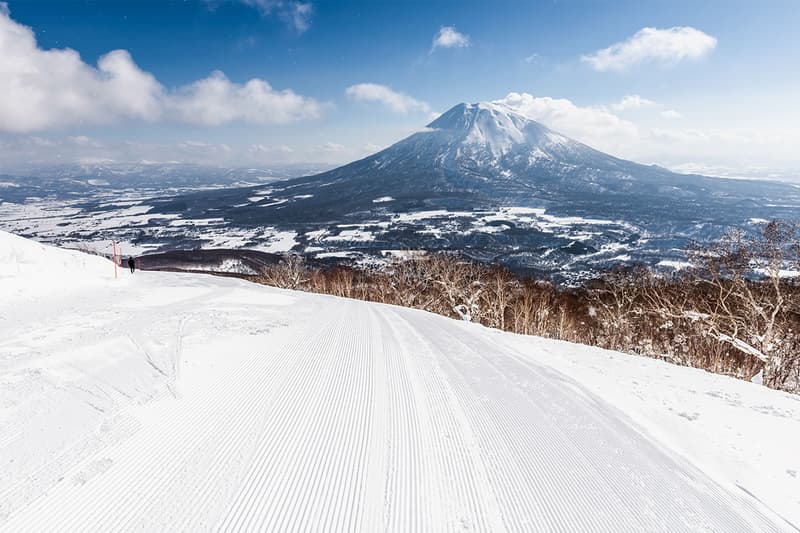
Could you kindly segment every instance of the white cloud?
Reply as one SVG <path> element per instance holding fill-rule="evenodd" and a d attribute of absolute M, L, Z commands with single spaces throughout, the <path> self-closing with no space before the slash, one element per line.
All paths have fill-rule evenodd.
<path fill-rule="evenodd" d="M 637 95 L 626 95 L 620 102 L 612 104 L 611 107 L 616 111 L 623 111 L 631 109 L 636 109 L 644 107 L 650 107 L 659 105 L 655 102 Z"/>
<path fill-rule="evenodd" d="M 541 57 L 539 53 L 534 53 L 529 55 L 524 58 L 524 62 L 530 64 L 537 64 L 541 61 Z"/>
<path fill-rule="evenodd" d="M 621 71 L 645 62 L 675 63 L 682 60 L 703 58 L 707 55 L 716 47 L 717 39 L 701 31 L 691 27 L 675 27 L 667 29 L 661 29 L 645 27 L 624 42 L 616 43 L 595 53 L 582 56 L 582 61 L 589 63 L 595 70 L 604 71 L 614 70 Z"/>
<path fill-rule="evenodd" d="M 160 99 L 164 89 L 152 75 L 139 69 L 125 50 L 115 50 L 101 57 L 96 68 L 84 63 L 77 52 L 70 49 L 40 50 L 31 29 L 11 20 L 7 5 L 0 12 L 0 129 L 8 131 L 30 131 L 76 123 L 102 123 L 118 117 L 128 117 L 154 121 L 161 116 Z"/>
<path fill-rule="evenodd" d="M 38 47 L 33 31 L 11 19 L 7 6 L 0 3 L 0 106 L 0 131 L 19 132 L 43 130 L 73 125 L 100 124 L 126 119 L 153 121 L 169 119 L 197 124 L 214 125 L 236 120 L 260 123 L 282 123 L 321 116 L 324 106 L 313 99 L 300 96 L 289 90 L 276 91 L 265 80 L 253 79 L 243 84 L 232 83 L 220 72 L 214 72 L 209 77 L 170 92 L 151 74 L 138 67 L 126 50 L 114 50 L 102 56 L 95 67 L 84 62 L 76 51 L 69 49 L 44 50 Z"/>
<path fill-rule="evenodd" d="M 298 95 L 290 90 L 275 91 L 265 80 L 252 79 L 244 84 L 232 83 L 221 71 L 215 71 L 208 77 L 178 89 L 165 100 L 167 108 L 182 122 L 214 126 L 234 121 L 240 121 L 263 124 L 270 123 L 285 123 L 298 120 L 319 118 L 322 114 L 323 106 L 314 100 Z"/>
<path fill-rule="evenodd" d="M 313 13 L 313 4 L 310 2 L 306 2 L 291 0 L 237 0 L 244 4 L 257 8 L 263 16 L 267 16 L 276 15 L 288 25 L 300 33 L 305 32 L 310 26 Z M 210 5 L 216 3 L 216 0 L 206 0 Z"/>
<path fill-rule="evenodd" d="M 352 99 L 357 101 L 378 102 L 399 113 L 405 113 L 416 111 L 431 113 L 431 109 L 428 104 L 403 93 L 395 91 L 384 85 L 372 83 L 361 83 L 348 87 L 345 91 L 346 95 Z"/>
<path fill-rule="evenodd" d="M 320 151 L 329 153 L 342 152 L 346 150 L 345 146 L 341 144 L 332 142 L 327 142 L 317 147 Z"/>
<path fill-rule="evenodd" d="M 784 128 L 721 128 L 703 127 L 669 128 L 657 127 L 658 122 L 649 122 L 646 117 L 642 117 L 643 122 L 634 122 L 621 118 L 605 106 L 579 106 L 567 99 L 539 97 L 524 93 L 512 93 L 494 103 L 503 104 L 530 118 L 599 150 L 621 157 L 643 163 L 655 163 L 663 166 L 672 167 L 692 162 L 713 166 L 723 165 L 738 168 L 757 166 L 776 169 L 797 168 L 796 147 L 800 142 L 800 130 Z M 660 116 L 674 117 L 674 110 L 665 110 Z"/>
<path fill-rule="evenodd" d="M 618 117 L 603 107 L 581 107 L 566 99 L 556 99 L 549 97 L 537 97 L 530 94 L 511 93 L 495 102 L 509 107 L 524 115 L 566 135 L 601 149 L 616 148 L 618 142 L 630 141 L 638 136 L 637 128 L 633 123 Z"/>
<path fill-rule="evenodd" d="M 679 112 L 675 110 L 665 110 L 660 112 L 660 115 L 664 118 L 671 119 L 675 119 L 682 118 L 682 114 Z"/>
<path fill-rule="evenodd" d="M 643 131 L 638 143 L 632 147 L 635 155 L 669 166 L 690 162 L 701 163 L 707 165 L 723 165 L 740 169 L 749 166 L 797 168 L 796 147 L 800 141 L 800 131 L 796 129 L 784 129 L 776 128 L 762 129 L 757 127 L 745 128 L 651 128 Z"/>
<path fill-rule="evenodd" d="M 101 146 L 101 144 L 87 136 L 83 135 L 78 135 L 76 136 L 71 136 L 67 138 L 67 141 L 79 146 L 92 146 L 97 147 Z"/>
<path fill-rule="evenodd" d="M 461 48 L 469 46 L 470 40 L 468 35 L 458 32 L 454 26 L 441 26 L 439 32 L 434 37 L 432 44 L 431 52 L 438 48 Z"/>
<path fill-rule="evenodd" d="M 311 3 L 297 2 L 288 2 L 284 11 L 282 12 L 281 17 L 284 21 L 293 25 L 296 30 L 301 33 L 306 31 L 310 26 L 310 20 L 313 13 L 313 6 Z"/>
<path fill-rule="evenodd" d="M 290 154 L 294 152 L 294 149 L 285 144 L 283 145 L 273 146 L 261 144 L 252 144 L 248 149 L 249 152 L 253 154 Z"/>

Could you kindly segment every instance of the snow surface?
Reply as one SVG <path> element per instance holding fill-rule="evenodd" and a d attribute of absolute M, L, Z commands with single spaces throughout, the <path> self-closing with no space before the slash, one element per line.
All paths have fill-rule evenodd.
<path fill-rule="evenodd" d="M 327 242 L 332 241 L 342 241 L 363 242 L 367 242 L 375 240 L 375 236 L 371 232 L 360 229 L 354 229 L 350 230 L 343 230 L 337 235 L 324 237 L 323 240 Z"/>
<path fill-rule="evenodd" d="M 685 261 L 669 260 L 662 260 L 656 265 L 659 266 L 671 268 L 675 270 L 681 270 L 686 268 L 690 268 L 694 265 L 690 262 Z"/>
<path fill-rule="evenodd" d="M 293 231 L 278 231 L 271 236 L 265 243 L 254 246 L 248 246 L 252 249 L 269 253 L 278 253 L 291 251 L 290 250 L 299 243 L 296 241 L 297 233 Z"/>
<path fill-rule="evenodd" d="M 201 271 L 233 273 L 239 274 L 254 275 L 258 273 L 252 268 L 245 264 L 239 258 L 227 258 L 218 263 L 203 265 L 192 265 L 191 270 Z"/>
<path fill-rule="evenodd" d="M 112 264 L 103 258 L 47 247 L 0 231 L 0 530 L 5 531 L 382 531 L 795 531 L 800 521 L 800 398 L 752 384 L 656 361 L 556 341 L 513 335 L 413 310 L 275 289 L 208 275 L 121 271 L 115 281 Z"/>
<path fill-rule="evenodd" d="M 447 145 L 444 153 L 440 153 L 437 157 L 440 161 L 444 161 L 455 155 L 457 159 L 466 156 L 474 161 L 480 161 L 484 166 L 493 167 L 503 174 L 501 157 L 511 154 L 517 154 L 522 160 L 527 159 L 529 165 L 534 166 L 542 160 L 557 161 L 563 158 L 558 155 L 585 153 L 586 147 L 580 143 L 553 131 L 522 114 L 518 110 L 498 101 L 472 104 L 459 104 L 442 114 L 423 131 L 432 139 L 437 139 Z M 396 144 L 387 151 L 395 151 Z"/>

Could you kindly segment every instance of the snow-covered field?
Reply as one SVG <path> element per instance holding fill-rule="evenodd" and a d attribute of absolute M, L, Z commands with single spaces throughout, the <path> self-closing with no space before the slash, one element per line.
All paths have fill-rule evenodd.
<path fill-rule="evenodd" d="M 117 241 L 117 245 L 124 253 L 138 255 L 152 253 L 164 248 L 172 250 L 171 244 L 189 238 L 197 247 L 210 248 L 246 248 L 276 253 L 290 251 L 296 244 L 296 232 L 280 230 L 271 226 L 253 227 L 233 227 L 223 218 L 181 218 L 175 214 L 160 214 L 147 203 L 147 191 L 118 193 L 119 200 L 105 204 L 103 212 L 85 208 L 83 198 L 70 200 L 35 199 L 22 204 L 0 201 L 0 228 L 17 234 L 33 236 L 45 242 L 107 254 L 112 254 L 112 239 Z"/>
<path fill-rule="evenodd" d="M 426 531 L 797 531 L 800 521 L 800 398 L 751 384 L 659 362 L 565 343 L 507 334 L 413 310 L 267 288 L 232 279 L 200 275 L 121 271 L 115 281 L 112 264 L 102 258 L 49 248 L 0 231 L 0 531 Z"/>

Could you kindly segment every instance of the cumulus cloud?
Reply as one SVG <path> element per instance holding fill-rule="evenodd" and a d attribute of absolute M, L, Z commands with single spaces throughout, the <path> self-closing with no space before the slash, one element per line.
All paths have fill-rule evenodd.
<path fill-rule="evenodd" d="M 657 103 L 651 100 L 644 98 L 639 95 L 626 95 L 620 102 L 612 104 L 611 107 L 616 111 L 623 111 L 631 109 L 636 109 L 644 107 L 648 107 L 657 106 Z"/>
<path fill-rule="evenodd" d="M 454 26 L 442 26 L 433 39 L 431 51 L 432 52 L 438 48 L 461 48 L 469 46 L 470 40 L 468 35 L 458 32 Z"/>
<path fill-rule="evenodd" d="M 395 112 L 402 113 L 408 113 L 414 111 L 418 111 L 427 113 L 431 113 L 431 109 L 428 104 L 403 93 L 395 91 L 389 87 L 380 84 L 370 83 L 361 83 L 348 87 L 345 91 L 346 95 L 350 98 L 357 101 L 374 102 L 379 102 Z"/>
<path fill-rule="evenodd" d="M 620 118 L 603 107 L 578 106 L 569 100 L 549 97 L 539 97 L 526 93 L 512 93 L 494 103 L 505 105 L 524 115 L 566 135 L 601 149 L 616 147 L 616 143 L 630 141 L 638 136 L 637 127 L 631 122 Z"/>
<path fill-rule="evenodd" d="M 6 5 L 0 11 L 0 95 L 0 129 L 8 131 L 30 131 L 76 123 L 102 123 L 117 117 L 128 117 L 155 121 L 162 113 L 160 102 L 164 89 L 152 75 L 138 68 L 127 51 L 114 50 L 100 58 L 96 68 L 84 63 L 77 52 L 71 49 L 51 50 L 39 50 L 32 30 L 13 21 Z"/>
<path fill-rule="evenodd" d="M 669 167 L 678 167 L 689 162 L 697 163 L 700 156 L 704 165 L 727 165 L 734 168 L 743 168 L 755 165 L 771 165 L 775 168 L 796 168 L 796 147 L 800 140 L 800 133 L 797 129 L 723 128 L 664 128 L 641 122 L 635 123 L 621 118 L 606 106 L 579 106 L 567 99 L 534 96 L 530 94 L 511 93 L 494 103 L 505 105 L 530 118 L 593 147 L 620 157 L 644 163 L 655 163 Z M 659 113 L 666 118 L 678 118 L 680 114 L 671 109 Z"/>
<path fill-rule="evenodd" d="M 684 60 L 696 60 L 706 56 L 717 46 L 717 39 L 701 31 L 691 27 L 675 27 L 667 29 L 660 29 L 649 27 L 645 27 L 625 41 L 613 44 L 592 54 L 584 55 L 581 59 L 599 71 L 622 71 L 645 62 L 675 63 Z"/>
<path fill-rule="evenodd" d="M 234 121 L 241 121 L 255 123 L 285 123 L 305 119 L 318 118 L 322 113 L 322 105 L 312 99 L 298 95 L 290 90 L 278 91 L 272 88 L 268 82 L 258 79 L 253 79 L 243 84 L 232 83 L 221 71 L 215 71 L 208 77 L 178 89 L 166 98 L 166 106 L 183 122 L 214 126 Z"/>
<path fill-rule="evenodd" d="M 610 108 L 614 111 L 619 112 L 624 112 L 629 110 L 645 108 L 651 108 L 662 109 L 657 113 L 660 117 L 668 119 L 675 119 L 682 118 L 682 114 L 674 109 L 663 109 L 663 105 L 651 100 L 642 97 L 638 95 L 625 95 L 621 101 L 611 104 Z"/>
<path fill-rule="evenodd" d="M 7 5 L 0 3 L 0 95 L 0 131 L 19 132 L 35 131 L 72 125 L 99 124 L 125 119 L 155 121 L 168 119 L 207 125 L 216 125 L 236 120 L 259 123 L 282 123 L 321 116 L 324 106 L 313 99 L 300 96 L 289 90 L 276 91 L 265 80 L 253 79 L 241 85 L 231 82 L 220 72 L 214 72 L 209 77 L 169 92 L 152 74 L 141 69 L 126 50 L 114 50 L 100 57 L 96 67 L 85 63 L 76 51 L 69 49 L 44 50 L 38 47 L 33 30 L 12 20 Z"/>

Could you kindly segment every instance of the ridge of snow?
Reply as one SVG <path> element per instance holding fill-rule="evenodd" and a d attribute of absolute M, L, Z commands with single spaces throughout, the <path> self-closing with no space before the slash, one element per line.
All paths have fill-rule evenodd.
<path fill-rule="evenodd" d="M 0 293 L 6 299 L 10 300 L 21 295 L 39 294 L 58 289 L 67 281 L 74 286 L 100 285 L 114 280 L 114 264 L 106 258 L 77 251 L 52 247 L 0 230 Z"/>

